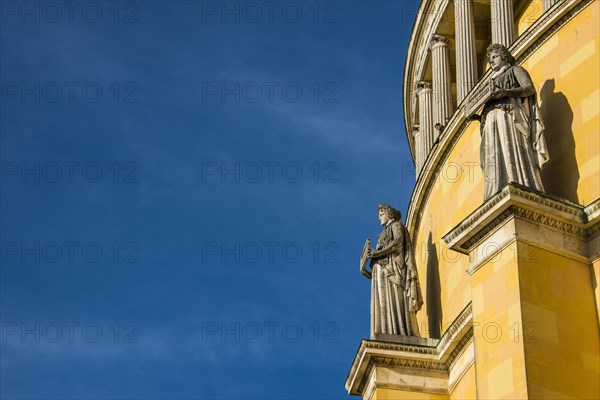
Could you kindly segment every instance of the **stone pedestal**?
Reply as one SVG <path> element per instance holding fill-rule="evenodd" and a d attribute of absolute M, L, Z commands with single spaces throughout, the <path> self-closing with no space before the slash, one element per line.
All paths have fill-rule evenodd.
<path fill-rule="evenodd" d="M 450 248 L 469 256 L 472 299 L 477 387 L 477 397 L 484 399 L 521 398 L 600 398 L 599 354 L 600 350 L 596 303 L 594 296 L 594 276 L 592 265 L 598 262 L 600 245 L 600 203 L 595 203 L 586 208 L 511 184 L 498 194 L 492 197 L 443 238 Z"/>
<path fill-rule="evenodd" d="M 362 340 L 346 381 L 346 388 L 351 395 L 361 396 L 365 399 L 387 398 L 392 399 L 450 399 L 450 394 L 467 371 L 472 371 L 474 356 L 472 313 L 469 305 L 455 320 L 441 339 L 433 339 L 399 336 L 377 338 L 387 340 Z"/>

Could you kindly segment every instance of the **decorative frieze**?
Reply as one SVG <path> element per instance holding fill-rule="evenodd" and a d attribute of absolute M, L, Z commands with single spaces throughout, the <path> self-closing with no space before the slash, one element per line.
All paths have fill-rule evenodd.
<path fill-rule="evenodd" d="M 459 315 L 446 331 L 441 339 L 431 339 L 407 337 L 407 343 L 396 343 L 367 340 L 362 341 L 359 348 L 346 381 L 346 388 L 351 395 L 359 395 L 369 399 L 374 389 L 381 387 L 404 390 L 412 390 L 431 393 L 449 394 L 455 383 L 449 377 L 457 359 L 473 341 L 473 319 L 470 303 Z M 461 367 L 468 367 L 472 361 Z"/>
<path fill-rule="evenodd" d="M 512 183 L 506 186 L 503 190 L 487 201 L 442 238 L 451 249 L 469 256 L 471 266 L 468 272 L 472 273 L 506 247 L 517 240 L 542 248 L 585 263 L 597 253 L 597 232 L 600 225 L 599 217 L 590 220 L 586 208 Z"/>

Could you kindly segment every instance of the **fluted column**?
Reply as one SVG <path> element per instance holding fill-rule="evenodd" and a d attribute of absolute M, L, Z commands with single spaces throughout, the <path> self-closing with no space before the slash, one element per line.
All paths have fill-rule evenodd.
<path fill-rule="evenodd" d="M 456 64 L 457 82 L 457 103 L 459 104 L 473 87 L 477 81 L 476 53 L 474 25 L 473 4 L 473 0 L 454 0 L 455 5 L 456 37 L 456 56 L 457 60 Z"/>
<path fill-rule="evenodd" d="M 491 0 L 491 13 L 492 35 L 492 42 L 501 44 L 508 48 L 513 43 L 515 27 L 513 9 L 513 0 Z"/>
<path fill-rule="evenodd" d="M 551 8 L 558 0 L 542 0 L 542 4 L 543 10 L 544 12 Z"/>
<path fill-rule="evenodd" d="M 449 51 L 450 41 L 445 37 L 438 35 L 433 35 L 432 41 L 430 47 L 432 54 L 433 86 L 433 124 L 439 123 L 445 126 L 446 120 L 450 118 L 452 114 L 451 82 L 450 69 L 450 60 Z M 438 134 L 436 130 L 435 139 L 437 139 Z"/>
<path fill-rule="evenodd" d="M 418 177 L 422 166 L 422 149 L 423 147 L 420 133 L 418 125 L 414 125 L 412 130 L 412 134 L 414 139 L 415 149 L 414 148 L 415 160 L 415 165 L 416 177 Z"/>
<path fill-rule="evenodd" d="M 434 142 L 434 132 L 432 106 L 432 91 L 431 86 L 428 82 L 420 81 L 417 84 L 417 93 L 419 105 L 419 128 L 423 152 L 422 153 L 422 163 L 424 163 L 428 154 L 432 147 Z"/>

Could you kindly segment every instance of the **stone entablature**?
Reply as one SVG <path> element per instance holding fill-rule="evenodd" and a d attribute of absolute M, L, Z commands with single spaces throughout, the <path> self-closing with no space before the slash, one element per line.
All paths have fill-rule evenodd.
<path fill-rule="evenodd" d="M 600 254 L 600 199 L 585 207 L 546 195 L 518 185 L 509 184 L 504 189 L 482 205 L 442 238 L 451 249 L 470 256 L 470 275 L 516 240 L 533 245 L 575 260 L 588 264 Z"/>
<path fill-rule="evenodd" d="M 387 341 L 362 340 L 346 381 L 346 388 L 351 395 L 358 395 L 369 400 L 376 389 L 381 388 L 418 391 L 427 393 L 450 394 L 459 380 L 474 361 L 473 346 L 473 322 L 471 306 L 469 304 L 453 322 L 441 339 L 432 339 L 402 336 L 394 338 L 395 342 Z M 458 359 L 463 353 L 466 357 L 459 364 Z"/>

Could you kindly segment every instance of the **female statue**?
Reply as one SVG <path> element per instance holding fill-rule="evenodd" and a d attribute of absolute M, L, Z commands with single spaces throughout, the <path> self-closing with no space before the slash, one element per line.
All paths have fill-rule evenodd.
<path fill-rule="evenodd" d="M 544 192 L 544 188 L 540 177 L 540 171 L 549 159 L 543 133 L 544 128 L 537 102 L 535 88 L 527 71 L 521 67 L 514 65 L 515 60 L 506 47 L 500 44 L 491 44 L 487 50 L 488 60 L 493 71 L 492 76 L 493 88 L 490 99 L 486 103 L 480 118 L 481 124 L 480 128 L 481 132 L 480 162 L 485 180 L 484 201 L 498 192 L 510 181 Z"/>
<path fill-rule="evenodd" d="M 384 228 L 379 237 L 374 251 L 367 244 L 366 257 L 371 259 L 371 271 L 367 271 L 364 264 L 361 264 L 361 272 L 372 280 L 371 305 L 371 338 L 376 339 L 379 334 L 403 335 L 408 336 L 420 336 L 416 318 L 416 312 L 421 309 L 423 302 L 411 241 L 407 229 L 401 222 L 401 213 L 388 205 L 384 204 L 378 206 L 379 212 L 379 221 Z"/>

